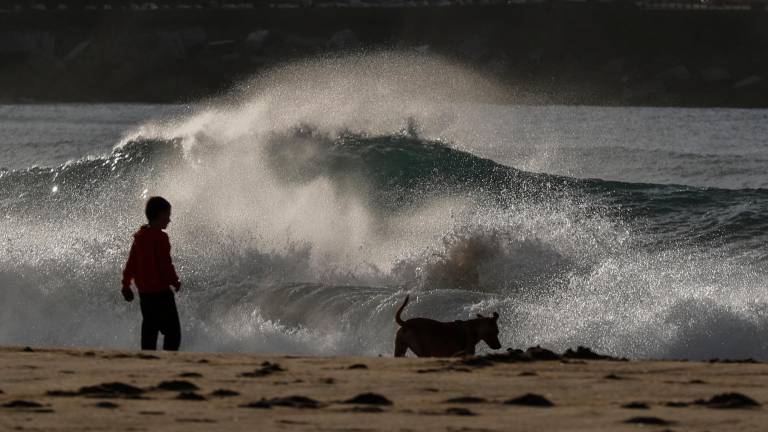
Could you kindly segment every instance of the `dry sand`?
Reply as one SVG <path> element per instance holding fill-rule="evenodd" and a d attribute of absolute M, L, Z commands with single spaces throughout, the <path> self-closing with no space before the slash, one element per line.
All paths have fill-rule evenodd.
<path fill-rule="evenodd" d="M 84 431 L 201 430 L 413 431 L 428 430 L 459 431 L 652 430 L 740 431 L 768 429 L 768 409 L 762 406 L 719 409 L 691 402 L 735 391 L 761 403 L 768 402 L 768 365 L 659 361 L 541 361 L 525 363 L 497 363 L 483 367 L 466 366 L 460 359 L 420 359 L 255 356 L 234 354 L 179 353 L 152 353 L 50 349 L 0 348 L 0 430 Z M 518 405 L 503 403 L 529 393 L 537 394 L 554 404 L 550 407 Z M 365 392 L 385 397 L 391 404 L 342 403 Z M 167 390 L 157 388 L 163 381 L 183 381 L 169 384 Z M 238 393 L 230 396 L 213 394 L 222 389 Z M 82 388 L 110 383 L 124 383 L 103 388 Z M 362 402 L 387 402 L 369 395 Z M 27 407 L 20 400 L 40 405 Z M 184 399 L 178 397 L 189 388 Z M 634 403 L 638 408 L 622 407 Z M 625 422 L 634 418 L 639 424 Z"/>

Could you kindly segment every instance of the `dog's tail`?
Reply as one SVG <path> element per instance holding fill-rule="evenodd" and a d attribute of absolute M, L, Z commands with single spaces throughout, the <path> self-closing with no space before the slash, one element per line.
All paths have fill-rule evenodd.
<path fill-rule="evenodd" d="M 403 303 L 397 311 L 396 313 L 395 320 L 399 326 L 405 326 L 406 322 L 401 319 L 401 314 L 404 309 L 408 303 L 409 301 L 409 295 L 407 295 Z"/>

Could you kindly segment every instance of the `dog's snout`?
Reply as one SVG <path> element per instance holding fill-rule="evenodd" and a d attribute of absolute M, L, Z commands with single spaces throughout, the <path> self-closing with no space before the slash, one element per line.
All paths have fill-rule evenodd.
<path fill-rule="evenodd" d="M 489 346 L 490 348 L 495 349 L 499 349 L 501 348 L 501 344 L 498 338 L 494 338 L 491 340 L 487 340 L 486 342 Z"/>

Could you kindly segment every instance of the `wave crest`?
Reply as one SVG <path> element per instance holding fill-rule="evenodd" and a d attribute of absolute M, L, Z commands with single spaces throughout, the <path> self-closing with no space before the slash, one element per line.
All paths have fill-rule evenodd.
<path fill-rule="evenodd" d="M 432 82 L 438 70 L 441 83 L 457 81 L 465 95 L 472 91 L 476 74 L 444 62 L 387 55 L 368 58 L 320 60 L 276 70 L 233 100 L 201 106 L 197 113 L 162 124 L 148 124 L 127 138 L 106 157 L 80 160 L 57 167 L 0 172 L 0 310 L 0 343 L 133 347 L 138 334 L 137 306 L 118 302 L 119 275 L 132 233 L 142 222 L 143 199 L 154 194 L 166 196 L 175 206 L 170 230 L 175 261 L 187 289 L 180 300 L 187 349 L 324 354 L 389 354 L 394 310 L 407 290 L 415 294 L 408 314 L 450 320 L 498 309 L 504 344 L 516 346 L 545 345 L 558 349 L 581 344 L 615 355 L 641 357 L 768 356 L 758 337 L 768 278 L 756 242 L 765 242 L 768 190 L 724 190 L 586 180 L 522 171 L 461 150 L 463 143 L 445 143 L 438 133 L 459 114 L 434 102 L 447 99 L 453 88 Z M 735 349 L 718 327 L 741 333 L 744 350 Z"/>

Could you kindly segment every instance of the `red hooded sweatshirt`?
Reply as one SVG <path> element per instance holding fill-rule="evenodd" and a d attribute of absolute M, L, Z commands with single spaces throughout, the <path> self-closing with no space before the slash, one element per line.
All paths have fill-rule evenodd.
<path fill-rule="evenodd" d="M 123 273 L 122 283 L 123 289 L 128 289 L 133 279 L 140 294 L 158 293 L 168 290 L 171 285 L 177 284 L 179 280 L 171 259 L 170 252 L 171 248 L 168 235 L 160 229 L 144 225 L 134 234 L 134 238 Z"/>

